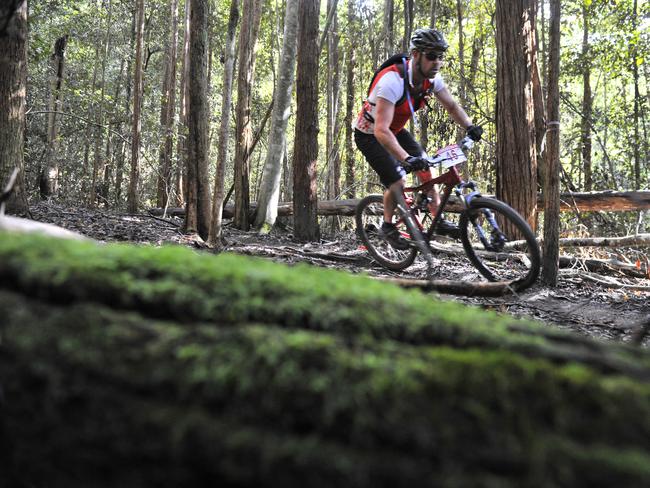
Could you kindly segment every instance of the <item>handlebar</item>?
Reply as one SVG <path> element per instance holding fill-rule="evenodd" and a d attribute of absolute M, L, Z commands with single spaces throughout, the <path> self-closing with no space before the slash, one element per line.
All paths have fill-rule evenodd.
<path fill-rule="evenodd" d="M 467 136 L 458 142 L 456 146 L 449 146 L 440 150 L 436 156 L 423 158 L 428 164 L 430 168 L 443 164 L 451 160 L 453 162 L 445 164 L 445 167 L 454 166 L 463 162 L 466 161 L 465 153 L 472 148 L 476 141 Z M 402 162 L 401 165 L 407 173 L 413 172 L 413 168 L 407 162 Z M 456 147 L 463 153 L 462 158 L 459 158 L 458 151 L 455 150 Z"/>

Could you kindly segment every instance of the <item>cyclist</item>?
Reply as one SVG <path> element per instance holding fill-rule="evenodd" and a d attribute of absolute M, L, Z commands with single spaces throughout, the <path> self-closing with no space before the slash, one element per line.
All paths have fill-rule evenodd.
<path fill-rule="evenodd" d="M 422 147 L 404 127 L 411 116 L 417 124 L 415 112 L 421 108 L 432 95 L 440 102 L 456 123 L 465 128 L 469 137 L 477 141 L 481 139 L 482 128 L 474 124 L 463 108 L 453 98 L 440 74 L 448 44 L 441 33 L 435 29 L 425 28 L 415 30 L 410 41 L 410 57 L 392 57 L 374 77 L 362 109 L 353 125 L 355 132 L 355 143 L 370 165 L 377 173 L 386 189 L 384 193 L 384 219 L 379 235 L 397 249 L 406 249 L 410 245 L 400 234 L 392 221 L 396 205 L 392 192 L 401 191 L 406 181 L 405 167 L 416 173 L 422 182 L 431 181 L 432 175 L 425 158 L 426 154 Z M 454 236 L 458 236 L 458 226 L 443 219 L 437 227 L 439 233 Z M 434 211 L 440 201 L 438 193 L 434 190 L 431 204 Z"/>

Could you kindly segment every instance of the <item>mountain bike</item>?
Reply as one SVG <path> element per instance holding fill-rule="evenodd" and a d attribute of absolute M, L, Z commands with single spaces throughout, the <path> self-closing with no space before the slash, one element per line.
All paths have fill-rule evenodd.
<path fill-rule="evenodd" d="M 431 243 L 437 234 L 436 230 L 453 193 L 459 198 L 462 208 L 458 221 L 460 240 L 464 252 L 483 277 L 492 282 L 508 282 L 516 289 L 526 288 L 535 282 L 540 272 L 541 252 L 534 233 L 526 221 L 513 209 L 505 203 L 494 198 L 481 195 L 475 182 L 462 180 L 457 166 L 467 161 L 466 153 L 475 143 L 467 136 L 462 141 L 439 150 L 435 156 L 428 158 L 429 167 L 439 167 L 447 170 L 437 177 L 418 186 L 405 187 L 402 191 L 394 194 L 397 205 L 393 219 L 401 234 L 410 244 L 407 250 L 399 250 L 394 248 L 378 234 L 383 220 L 383 195 L 368 195 L 360 201 L 355 210 L 356 231 L 368 252 L 379 264 L 388 269 L 397 271 L 405 269 L 411 265 L 419 252 L 427 260 L 430 275 L 434 266 Z M 441 200 L 434 214 L 431 213 L 431 200 L 428 196 L 434 185 L 441 185 Z"/>

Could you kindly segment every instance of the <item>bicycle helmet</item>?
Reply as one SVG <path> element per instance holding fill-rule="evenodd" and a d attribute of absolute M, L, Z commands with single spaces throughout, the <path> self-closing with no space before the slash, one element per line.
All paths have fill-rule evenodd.
<path fill-rule="evenodd" d="M 417 29 L 413 34 L 410 40 L 410 50 L 417 50 L 422 52 L 435 51 L 446 51 L 449 46 L 442 33 L 434 29 L 428 28 Z"/>

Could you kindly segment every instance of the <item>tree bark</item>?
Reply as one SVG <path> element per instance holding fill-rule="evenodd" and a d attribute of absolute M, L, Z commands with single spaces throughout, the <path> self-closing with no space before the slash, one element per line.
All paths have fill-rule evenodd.
<path fill-rule="evenodd" d="M 634 163 L 633 167 L 634 187 L 635 191 L 642 187 L 641 177 L 641 158 L 640 151 L 641 143 L 639 127 L 640 115 L 640 104 L 639 102 L 641 97 L 639 87 L 639 71 L 638 73 L 639 59 L 638 42 L 636 42 L 630 47 L 632 72 L 634 84 L 634 96 L 633 109 L 634 139 L 635 143 L 632 144 L 633 150 L 633 159 Z M 633 0 L 632 11 L 632 32 L 636 32 L 638 21 L 638 7 L 637 0 Z"/>
<path fill-rule="evenodd" d="M 257 41 L 261 15 L 262 0 L 244 0 L 242 12 L 243 14 L 239 40 L 238 67 L 238 96 L 236 114 L 236 132 L 237 138 L 234 164 L 235 170 L 235 214 L 234 225 L 241 230 L 249 230 L 250 225 L 249 216 L 250 193 L 249 186 L 250 161 L 252 142 L 251 100 L 255 63 L 255 48 Z"/>
<path fill-rule="evenodd" d="M 127 210 L 131 213 L 136 213 L 139 205 L 138 192 L 140 169 L 141 122 L 141 114 L 143 91 L 143 51 L 144 29 L 144 0 L 137 0 L 136 5 L 136 46 L 134 76 L 133 101 L 132 139 L 131 158 L 131 168 L 127 199 Z"/>
<path fill-rule="evenodd" d="M 537 149 L 533 84 L 537 45 L 535 31 L 536 2 L 532 0 L 496 0 L 497 50 L 497 160 L 496 194 L 498 198 L 506 202 L 521 214 L 528 222 L 532 229 L 536 229 L 537 193 Z M 516 235 L 516 229 L 509 229 L 511 235 Z"/>
<path fill-rule="evenodd" d="M 220 249 L 222 234 L 222 215 L 225 193 L 225 169 L 227 160 L 229 137 L 229 125 L 232 102 L 232 89 L 234 73 L 235 51 L 235 39 L 239 15 L 238 2 L 231 2 L 225 49 L 222 103 L 222 109 L 220 123 L 218 153 L 214 184 L 214 193 L 212 205 L 212 218 L 208 242 L 213 248 Z"/>
<path fill-rule="evenodd" d="M 560 0 L 551 0 L 550 9 L 549 58 L 548 91 L 548 101 L 546 105 L 548 112 L 548 129 L 546 134 L 544 204 L 544 233 L 542 279 L 547 285 L 556 286 L 559 266 L 560 188 L 559 184 L 560 168 L 560 123 L 559 102 L 560 46 Z"/>
<path fill-rule="evenodd" d="M 176 73 L 178 34 L 178 0 L 170 0 L 170 14 L 171 24 L 169 37 L 165 51 L 165 68 L 162 88 L 160 122 L 161 126 L 161 144 L 159 154 L 159 169 L 157 195 L 158 206 L 165 207 L 172 192 L 172 155 L 175 107 L 176 101 Z"/>
<path fill-rule="evenodd" d="M 293 154 L 294 224 L 294 235 L 296 239 L 304 241 L 314 241 L 319 239 L 319 230 L 317 216 L 317 180 L 316 176 L 318 151 L 318 58 L 316 54 L 318 33 L 318 0 L 302 0 L 300 4 L 297 63 L 298 69 L 296 86 L 297 96 L 297 111 Z"/>
<path fill-rule="evenodd" d="M 277 207 L 279 199 L 282 168 L 282 162 L 286 146 L 286 133 L 289 117 L 291 113 L 291 97 L 295 78 L 299 0 L 287 0 L 284 21 L 283 45 L 278 68 L 278 78 L 275 90 L 273 110 L 271 117 L 271 124 L 268 147 L 259 194 L 259 205 L 256 213 L 255 228 L 267 233 L 275 223 L 277 216 Z"/>
<path fill-rule="evenodd" d="M 64 80 L 65 50 L 67 42 L 67 35 L 58 38 L 55 42 L 54 49 L 50 59 L 50 88 L 48 109 L 50 112 L 47 116 L 47 143 L 45 160 L 45 164 L 41 171 L 39 181 L 40 185 L 40 195 L 42 199 L 57 195 L 59 187 L 58 142 L 58 136 L 57 113 L 61 111 L 62 101 L 62 88 Z"/>
<path fill-rule="evenodd" d="M 0 19 L 0 28 L 4 35 L 0 39 L 0 188 L 4 188 L 16 167 L 20 171 L 12 193 L 5 203 L 8 213 L 21 214 L 28 212 L 24 172 L 24 154 L 27 66 L 27 0 L 4 5 L 2 12 L 4 17 Z"/>
<path fill-rule="evenodd" d="M 197 232 L 204 239 L 208 239 L 211 215 L 208 168 L 209 146 L 209 119 L 207 63 L 208 45 L 208 0 L 191 0 L 189 67 L 188 143 L 187 168 L 188 181 L 187 210 L 185 226 L 186 232 Z"/>

